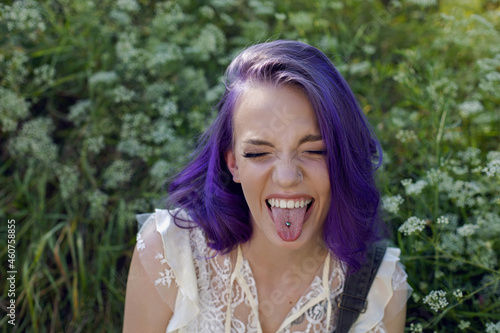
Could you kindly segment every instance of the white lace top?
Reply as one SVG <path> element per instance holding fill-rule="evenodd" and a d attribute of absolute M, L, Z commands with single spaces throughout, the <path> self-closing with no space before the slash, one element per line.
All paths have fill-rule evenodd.
<path fill-rule="evenodd" d="M 243 257 L 239 247 L 235 258 L 228 255 L 218 254 L 208 246 L 201 228 L 183 229 L 176 226 L 167 210 L 158 210 L 149 216 L 137 235 L 137 248 L 141 262 L 153 281 L 159 294 L 174 312 L 165 332 L 262 332 L 259 321 L 259 303 L 256 285 L 249 262 Z M 344 281 L 343 267 L 328 255 L 308 288 L 286 317 L 277 332 L 282 333 L 297 332 L 332 332 L 335 328 L 338 315 L 337 298 L 342 292 Z M 358 317 L 350 332 L 367 332 L 382 333 L 386 331 L 382 321 L 387 304 L 396 293 L 405 293 L 396 307 L 402 309 L 407 299 L 406 295 L 409 287 L 406 282 L 407 275 L 398 264 L 400 249 L 388 248 L 368 296 L 367 310 Z M 260 304 L 260 309 L 268 309 L 272 314 L 273 302 L 266 304 Z M 185 213 L 181 212 L 183 218 L 188 218 Z M 395 315 L 400 311 L 391 311 Z"/>

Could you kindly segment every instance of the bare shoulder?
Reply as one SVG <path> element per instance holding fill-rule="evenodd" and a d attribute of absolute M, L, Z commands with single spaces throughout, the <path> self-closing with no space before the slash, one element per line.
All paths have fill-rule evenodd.
<path fill-rule="evenodd" d="M 138 242 L 134 251 L 130 268 L 127 283 L 123 332 L 158 332 L 165 333 L 169 321 L 173 314 L 171 307 L 167 304 L 173 304 L 175 301 L 175 290 L 169 290 L 168 286 L 160 286 L 165 288 L 160 290 L 155 286 L 154 273 L 164 269 L 168 269 L 158 256 L 163 249 L 161 237 L 155 230 L 153 222 L 152 225 L 147 227 L 138 237 Z"/>

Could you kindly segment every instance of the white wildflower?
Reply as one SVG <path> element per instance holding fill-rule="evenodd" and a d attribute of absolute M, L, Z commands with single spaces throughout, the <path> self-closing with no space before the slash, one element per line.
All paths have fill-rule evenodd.
<path fill-rule="evenodd" d="M 459 329 L 463 331 L 469 328 L 471 324 L 471 322 L 469 321 L 460 320 L 458 327 Z"/>
<path fill-rule="evenodd" d="M 448 222 L 450 222 L 448 217 L 446 216 L 441 216 L 437 218 L 437 224 L 444 224 L 446 225 L 450 223 Z"/>
<path fill-rule="evenodd" d="M 159 161 L 155 162 L 149 171 L 150 174 L 153 179 L 153 183 L 155 183 L 163 181 L 166 177 L 170 169 L 170 165 L 167 161 L 163 160 L 157 160 Z"/>
<path fill-rule="evenodd" d="M 423 331 L 423 329 L 422 324 L 418 323 L 417 324 L 411 323 L 410 326 L 410 332 L 417 333 L 422 333 Z"/>
<path fill-rule="evenodd" d="M 466 224 L 461 227 L 457 229 L 457 233 L 462 236 L 465 237 L 471 236 L 474 235 L 479 226 L 471 224 Z"/>
<path fill-rule="evenodd" d="M 496 151 L 490 151 L 487 156 L 487 160 L 488 160 L 486 167 L 482 169 L 482 172 L 486 173 L 487 176 L 491 178 L 496 177 L 500 177 L 500 152 Z"/>
<path fill-rule="evenodd" d="M 125 26 L 131 24 L 131 19 L 129 15 L 125 12 L 118 10 L 113 9 L 109 14 L 109 17 L 117 23 Z"/>
<path fill-rule="evenodd" d="M 54 129 L 53 121 L 49 118 L 40 117 L 29 121 L 24 124 L 19 134 L 10 141 L 9 146 L 10 153 L 14 156 L 21 158 L 32 159 L 46 165 L 48 165 L 56 161 L 58 153 L 57 147 L 53 142 L 51 135 Z"/>
<path fill-rule="evenodd" d="M 476 63 L 477 68 L 479 73 L 484 74 L 495 71 L 498 68 L 500 68 L 500 55 L 498 54 L 493 58 L 486 58 L 478 59 Z"/>
<path fill-rule="evenodd" d="M 486 324 L 486 333 L 500 333 L 500 321 L 495 324 L 491 322 Z"/>
<path fill-rule="evenodd" d="M 80 175 L 77 167 L 73 165 L 64 165 L 59 168 L 57 175 L 60 184 L 59 189 L 60 189 L 62 198 L 66 200 L 70 198 L 78 189 Z"/>
<path fill-rule="evenodd" d="M 372 45 L 364 45 L 362 48 L 362 49 L 365 53 L 370 55 L 375 53 L 376 51 L 376 47 Z"/>
<path fill-rule="evenodd" d="M 7 84 L 7 86 L 11 86 L 13 87 L 24 83 L 29 72 L 27 64 L 30 59 L 26 53 L 21 49 L 15 49 L 12 53 L 10 59 L 6 61 L 3 67 L 2 73 L 3 77 Z"/>
<path fill-rule="evenodd" d="M 290 13 L 289 16 L 290 25 L 298 29 L 302 30 L 306 32 L 310 30 L 311 30 L 314 25 L 314 17 L 312 13 L 301 11 L 299 11 L 294 13 Z"/>
<path fill-rule="evenodd" d="M 463 161 L 461 162 L 467 163 L 471 165 L 478 165 L 480 162 L 480 156 L 481 150 L 477 148 L 473 147 L 467 147 L 466 151 L 461 151 L 457 153 L 458 157 Z"/>
<path fill-rule="evenodd" d="M 213 19 L 215 16 L 215 12 L 213 8 L 209 6 L 204 5 L 199 8 L 199 12 L 201 16 L 209 19 Z"/>
<path fill-rule="evenodd" d="M 398 231 L 403 233 L 405 235 L 410 235 L 416 232 L 418 232 L 424 230 L 426 224 L 426 220 L 420 219 L 414 216 L 413 216 L 408 219 L 399 227 Z"/>
<path fill-rule="evenodd" d="M 116 103 L 127 102 L 131 101 L 134 97 L 135 96 L 135 92 L 126 88 L 127 87 L 125 87 L 121 85 L 113 89 L 112 94 L 114 97 L 114 102 Z"/>
<path fill-rule="evenodd" d="M 90 77 L 88 81 L 90 86 L 94 86 L 100 84 L 108 84 L 113 83 L 118 80 L 118 76 L 115 72 L 111 71 L 109 72 L 99 72 L 95 73 Z"/>
<path fill-rule="evenodd" d="M 436 6 L 437 4 L 437 0 L 406 0 L 407 3 L 414 4 L 419 6 L 424 7 Z"/>
<path fill-rule="evenodd" d="M 191 42 L 191 46 L 185 50 L 186 53 L 195 55 L 201 60 L 205 61 L 209 59 L 212 54 L 216 54 L 225 48 L 226 39 L 222 31 L 216 26 L 212 24 L 209 24 L 204 27 L 196 38 Z"/>
<path fill-rule="evenodd" d="M 116 3 L 116 7 L 120 10 L 128 12 L 135 12 L 139 11 L 140 7 L 137 1 L 135 0 L 117 0 Z"/>
<path fill-rule="evenodd" d="M 98 189 L 95 190 L 95 191 L 87 193 L 87 200 L 90 205 L 90 216 L 94 218 L 97 218 L 102 216 L 106 210 L 106 206 L 109 198 L 107 194 L 104 193 Z"/>
<path fill-rule="evenodd" d="M 395 214 L 399 211 L 399 207 L 404 201 L 404 199 L 399 194 L 395 196 L 387 196 L 383 197 L 382 201 L 383 203 L 383 209 L 387 211 L 388 212 Z"/>
<path fill-rule="evenodd" d="M 29 103 L 24 99 L 13 91 L 5 89 L 0 86 L 0 120 L 1 130 L 5 132 L 11 132 L 16 130 L 18 125 L 18 121 L 25 119 L 29 114 Z"/>
<path fill-rule="evenodd" d="M 448 192 L 448 198 L 455 200 L 456 207 L 471 207 L 477 204 L 479 202 L 475 196 L 482 193 L 482 186 L 478 183 L 473 181 L 469 182 L 458 180 L 451 184 L 448 188 L 442 190 Z"/>
<path fill-rule="evenodd" d="M 33 41 L 37 40 L 38 35 L 46 30 L 46 25 L 40 11 L 40 6 L 36 1 L 30 0 L 25 0 L 23 1 L 14 1 L 12 6 L 0 5 L 0 11 L 7 25 L 7 29 L 10 31 L 15 31 L 22 32 L 19 36 L 24 36 Z"/>
<path fill-rule="evenodd" d="M 439 246 L 442 250 L 443 252 L 451 254 L 456 254 L 460 255 L 464 253 L 465 249 L 465 244 L 464 239 L 460 236 L 453 232 L 446 232 L 441 236 Z"/>
<path fill-rule="evenodd" d="M 90 114 L 90 110 L 92 104 L 90 100 L 80 100 L 72 106 L 70 107 L 70 111 L 68 117 L 68 119 L 76 125 L 78 126 L 80 125 L 87 120 Z"/>
<path fill-rule="evenodd" d="M 127 161 L 120 160 L 116 160 L 108 167 L 104 173 L 103 179 L 105 179 L 105 187 L 115 189 L 124 184 L 125 183 L 129 182 L 132 175 L 132 171 L 131 163 Z"/>
<path fill-rule="evenodd" d="M 131 61 L 139 56 L 140 50 L 135 47 L 138 38 L 136 34 L 131 32 L 129 32 L 119 34 L 117 44 L 116 42 L 115 50 L 117 55 L 124 63 L 131 64 Z"/>
<path fill-rule="evenodd" d="M 495 71 L 487 74 L 482 78 L 479 84 L 479 89 L 487 95 L 490 95 L 495 98 L 500 98 L 500 72 Z"/>
<path fill-rule="evenodd" d="M 444 308 L 449 304 L 447 299 L 446 298 L 446 292 L 442 290 L 438 290 L 436 291 L 432 290 L 428 295 L 424 297 L 423 302 L 423 303 L 429 305 L 434 312 L 438 312 L 439 310 Z"/>
<path fill-rule="evenodd" d="M 362 74 L 366 74 L 369 70 L 371 66 L 370 62 L 366 61 L 361 61 L 363 62 L 355 63 L 351 64 L 349 67 L 349 72 L 351 75 Z"/>
<path fill-rule="evenodd" d="M 55 68 L 47 64 L 42 65 L 42 66 L 35 68 L 33 72 L 35 77 L 33 81 L 35 85 L 41 86 L 46 85 L 50 87 L 54 84 L 54 78 L 56 73 Z"/>
<path fill-rule="evenodd" d="M 104 137 L 101 135 L 96 136 L 90 137 L 85 139 L 84 144 L 91 153 L 97 154 L 102 151 L 102 150 L 105 146 Z"/>
<path fill-rule="evenodd" d="M 165 36 L 174 32 L 178 29 L 178 25 L 186 19 L 186 15 L 182 11 L 181 6 L 177 3 L 173 1 L 166 2 L 157 2 L 155 6 L 155 15 L 152 21 L 152 26 L 154 30 L 161 34 Z"/>
<path fill-rule="evenodd" d="M 411 130 L 404 130 L 402 129 L 397 132 L 396 137 L 401 143 L 415 142 L 419 139 L 418 138 L 416 134 L 415 131 Z"/>
<path fill-rule="evenodd" d="M 479 113 L 483 111 L 484 109 L 483 105 L 478 101 L 476 100 L 470 100 L 472 101 L 467 101 L 462 103 L 458 105 L 459 114 L 464 118 L 468 118 Z"/>
<path fill-rule="evenodd" d="M 415 195 L 415 196 L 420 195 L 420 194 L 424 188 L 428 185 L 427 181 L 423 180 L 419 180 L 415 183 L 414 184 L 412 179 L 405 179 L 401 181 L 401 183 L 405 188 L 405 190 L 406 194 L 410 196 Z"/>
<path fill-rule="evenodd" d="M 457 299 L 461 299 L 463 296 L 463 292 L 459 289 L 455 289 L 457 290 L 453 291 L 453 296 L 457 298 Z"/>

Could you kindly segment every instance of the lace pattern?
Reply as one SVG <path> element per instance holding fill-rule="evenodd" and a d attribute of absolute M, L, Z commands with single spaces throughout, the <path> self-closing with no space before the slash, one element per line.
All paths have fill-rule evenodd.
<path fill-rule="evenodd" d="M 250 332 L 260 332 L 259 315 L 252 307 L 250 296 L 258 305 L 258 296 L 256 284 L 248 261 L 244 257 L 238 273 L 240 278 L 235 281 L 230 292 L 230 281 L 235 265 L 235 259 L 228 254 L 224 255 L 218 254 L 207 246 L 207 242 L 201 229 L 196 228 L 183 231 L 189 233 L 189 244 L 186 244 L 186 250 L 191 252 L 192 263 L 186 262 L 182 265 L 193 265 L 196 278 L 197 300 L 198 311 L 180 332 L 223 332 L 225 328 L 227 305 L 230 304 L 231 322 L 231 332 L 237 333 Z M 323 268 L 320 269 L 309 286 L 286 317 L 284 323 L 290 318 L 294 318 L 290 323 L 277 332 L 282 333 L 330 332 L 335 329 L 338 316 L 337 299 L 342 291 L 344 283 L 344 276 L 342 266 L 332 259 L 328 278 L 330 303 L 332 307 L 330 323 L 327 323 L 327 310 L 328 304 L 321 276 Z M 164 300 L 168 294 L 178 293 L 177 297 L 187 297 L 185 287 L 179 288 L 181 284 L 177 280 L 176 271 L 169 265 L 168 256 L 163 253 L 161 247 L 149 244 L 150 235 L 145 235 L 147 231 L 147 222 L 137 237 L 137 249 L 140 254 L 141 261 L 153 280 L 158 291 Z M 394 289 L 402 288 L 406 281 L 406 274 L 401 268 L 395 270 L 392 281 L 392 285 Z M 383 324 L 381 320 L 368 331 L 372 333 L 387 333 Z M 168 304 L 173 308 L 174 304 Z"/>

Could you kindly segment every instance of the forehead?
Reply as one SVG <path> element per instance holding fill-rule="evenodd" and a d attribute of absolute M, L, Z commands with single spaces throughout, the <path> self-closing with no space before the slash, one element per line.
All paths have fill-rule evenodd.
<path fill-rule="evenodd" d="M 233 117 L 234 127 L 234 135 L 236 140 L 248 137 L 258 137 L 264 139 L 275 139 L 279 137 L 286 137 L 301 136 L 305 134 L 319 134 L 319 128 L 317 123 L 317 119 L 312 106 L 306 94 L 301 88 L 289 85 L 275 86 L 269 84 L 260 83 L 248 85 L 239 99 L 235 109 Z"/>

